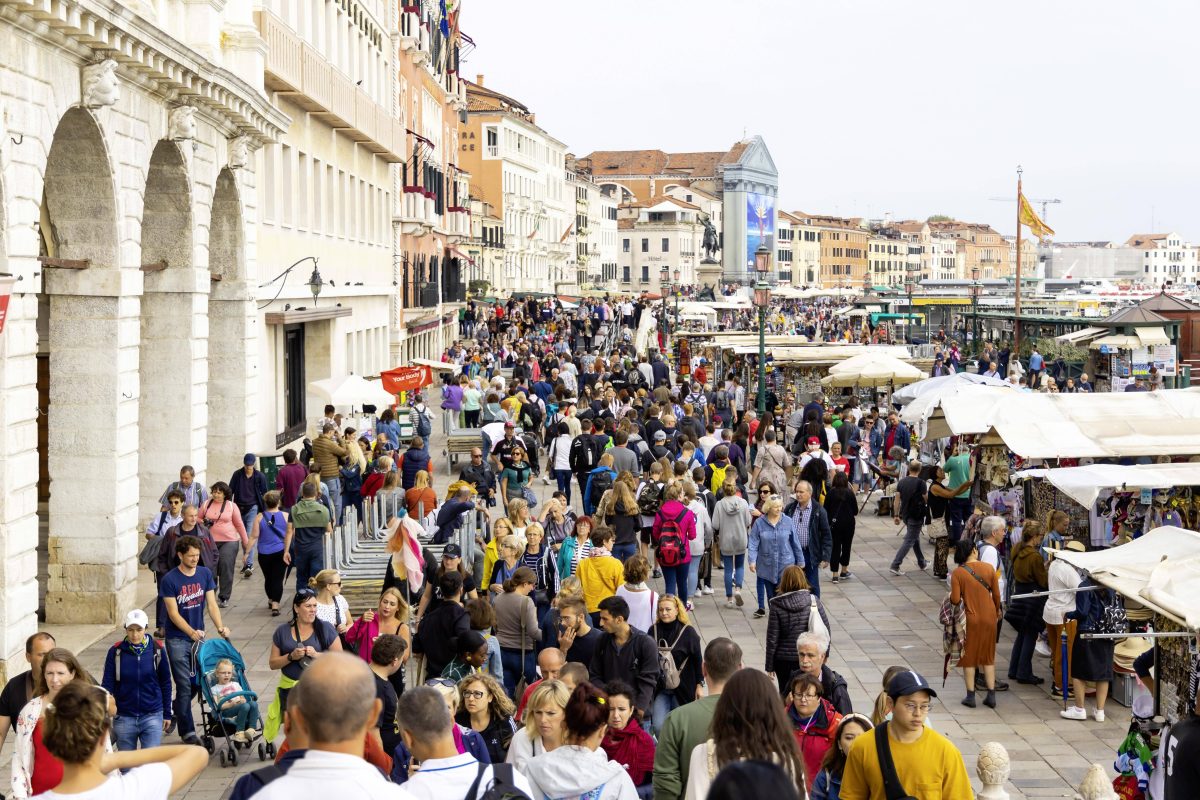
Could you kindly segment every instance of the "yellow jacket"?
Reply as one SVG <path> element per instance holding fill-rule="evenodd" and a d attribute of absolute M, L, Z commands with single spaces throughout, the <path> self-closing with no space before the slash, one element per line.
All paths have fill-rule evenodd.
<path fill-rule="evenodd" d="M 487 544 L 485 548 L 484 559 L 483 574 L 477 577 L 476 581 L 480 595 L 486 597 L 488 586 L 484 583 L 492 573 L 493 566 L 499 557 L 498 550 L 497 538 L 493 537 Z"/>
<path fill-rule="evenodd" d="M 624 581 L 623 564 L 613 556 L 590 556 L 579 561 L 576 575 L 581 583 L 583 598 L 589 613 L 599 612 L 599 603 L 607 597 L 614 596 Z"/>

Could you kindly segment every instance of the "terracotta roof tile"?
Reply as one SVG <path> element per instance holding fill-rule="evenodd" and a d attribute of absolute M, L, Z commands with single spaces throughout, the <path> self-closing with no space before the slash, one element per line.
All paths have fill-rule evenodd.
<path fill-rule="evenodd" d="M 678 153 L 667 153 L 661 150 L 595 151 L 579 160 L 588 164 L 595 175 L 642 175 L 649 176 L 680 173 L 686 173 L 691 177 L 715 177 L 719 165 L 737 163 L 749 142 L 739 142 L 727 151 Z"/>
<path fill-rule="evenodd" d="M 1146 250 L 1155 249 L 1160 246 L 1161 242 L 1167 238 L 1169 234 L 1164 233 L 1152 234 L 1134 234 L 1125 242 L 1125 246 Z"/>

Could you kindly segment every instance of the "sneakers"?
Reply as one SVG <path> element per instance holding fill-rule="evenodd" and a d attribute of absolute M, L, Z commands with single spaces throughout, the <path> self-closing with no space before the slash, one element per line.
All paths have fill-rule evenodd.
<path fill-rule="evenodd" d="M 221 599 L 218 604 L 220 608 L 224 609 L 228 607 L 229 601 L 225 599 Z"/>
<path fill-rule="evenodd" d="M 850 572 L 843 572 L 837 577 L 841 580 L 850 580 L 855 576 Z"/>
<path fill-rule="evenodd" d="M 705 585 L 702 590 L 703 595 L 713 595 L 714 591 L 713 586 Z"/>
<path fill-rule="evenodd" d="M 893 567 L 888 570 L 894 576 L 901 577 L 905 575 L 903 571 L 898 568 Z"/>
<path fill-rule="evenodd" d="M 760 619 L 766 616 L 767 613 L 765 609 L 759 607 L 753 614 L 754 619 Z"/>
<path fill-rule="evenodd" d="M 660 568 L 655 567 L 652 574 L 652 578 L 658 579 L 663 577 L 663 574 Z"/>
<path fill-rule="evenodd" d="M 549 475 L 544 475 L 543 474 L 542 479 L 543 484 L 548 486 L 551 483 Z"/>
<path fill-rule="evenodd" d="M 1105 721 L 1105 714 L 1104 710 L 1100 709 L 1096 709 L 1094 712 L 1094 718 L 1096 722 L 1101 723 Z"/>
<path fill-rule="evenodd" d="M 737 607 L 742 607 L 744 604 L 744 600 L 741 591 L 740 587 L 734 589 L 734 601 Z"/>
<path fill-rule="evenodd" d="M 200 746 L 203 745 L 197 733 L 191 732 L 181 737 L 184 744 Z"/>
<path fill-rule="evenodd" d="M 690 600 L 685 603 L 685 609 L 689 612 L 694 611 L 694 603 Z"/>
<path fill-rule="evenodd" d="M 1087 720 L 1087 714 L 1084 708 L 1076 706 L 1072 706 L 1059 712 L 1060 716 L 1065 719 L 1078 720 Z M 1103 715 L 1103 712 L 1101 712 L 1101 719 Z"/>
<path fill-rule="evenodd" d="M 728 609 L 733 609 L 738 607 L 732 598 L 727 598 L 726 603 L 725 601 L 724 607 Z"/>
<path fill-rule="evenodd" d="M 1035 647 L 1035 653 L 1040 656 L 1045 657 L 1051 657 L 1051 652 L 1047 643 L 1045 640 L 1039 639 Z"/>
<path fill-rule="evenodd" d="M 831 578 L 831 582 L 834 584 L 838 584 L 839 582 L 839 576 L 835 573 Z"/>
<path fill-rule="evenodd" d="M 986 680 L 982 674 L 978 672 L 976 672 L 975 687 L 977 691 L 987 691 Z M 994 691 L 1006 691 L 1010 689 L 1010 684 L 997 678 L 994 682 Z"/>

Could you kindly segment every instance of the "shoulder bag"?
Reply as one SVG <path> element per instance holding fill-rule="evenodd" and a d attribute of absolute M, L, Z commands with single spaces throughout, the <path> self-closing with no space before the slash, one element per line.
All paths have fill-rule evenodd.
<path fill-rule="evenodd" d="M 918 800 L 906 792 L 898 777 L 890 749 L 890 743 L 887 731 L 888 723 L 885 721 L 875 728 L 875 745 L 883 782 L 886 800 Z"/>
<path fill-rule="evenodd" d="M 808 632 L 818 634 L 824 636 L 827 640 L 831 640 L 831 633 L 825 623 L 820 613 L 818 606 L 818 597 L 810 591 L 810 608 L 808 622 Z"/>

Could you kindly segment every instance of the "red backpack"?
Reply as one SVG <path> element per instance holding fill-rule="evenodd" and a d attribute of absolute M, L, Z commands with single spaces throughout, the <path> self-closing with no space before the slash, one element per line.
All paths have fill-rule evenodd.
<path fill-rule="evenodd" d="M 660 566 L 671 567 L 677 566 L 684 561 L 687 544 L 684 538 L 681 522 L 689 511 L 685 508 L 676 519 L 666 519 L 661 526 L 657 547 L 657 562 Z"/>

